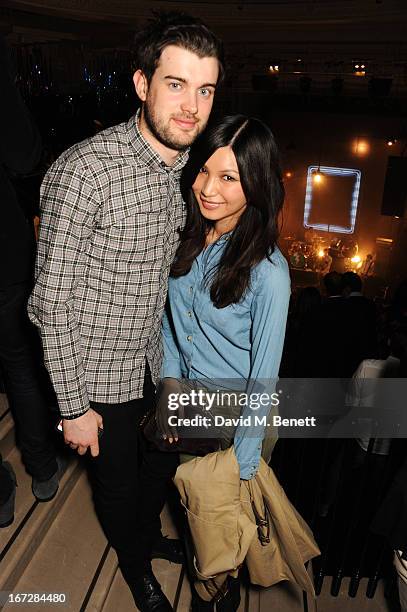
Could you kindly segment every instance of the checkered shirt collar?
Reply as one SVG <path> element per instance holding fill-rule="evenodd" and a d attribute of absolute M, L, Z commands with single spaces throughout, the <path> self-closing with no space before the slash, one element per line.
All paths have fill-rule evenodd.
<path fill-rule="evenodd" d="M 160 156 L 144 138 L 140 131 L 139 126 L 140 108 L 136 114 L 131 117 L 127 123 L 127 127 L 129 138 L 129 142 L 139 159 L 148 166 L 155 169 L 163 167 L 163 161 Z M 188 149 L 179 154 L 174 164 L 170 169 L 174 172 L 181 171 L 188 159 L 189 149 Z"/>

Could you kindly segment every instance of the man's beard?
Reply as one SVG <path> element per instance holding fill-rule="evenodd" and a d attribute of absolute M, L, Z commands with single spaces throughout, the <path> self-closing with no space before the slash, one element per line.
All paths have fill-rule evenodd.
<path fill-rule="evenodd" d="M 184 151 L 191 145 L 202 130 L 204 126 L 202 126 L 198 131 L 190 134 L 188 140 L 178 140 L 175 135 L 171 132 L 169 126 L 162 125 L 155 115 L 147 99 L 143 106 L 144 119 L 149 130 L 156 140 L 166 147 L 173 150 L 180 151 Z"/>

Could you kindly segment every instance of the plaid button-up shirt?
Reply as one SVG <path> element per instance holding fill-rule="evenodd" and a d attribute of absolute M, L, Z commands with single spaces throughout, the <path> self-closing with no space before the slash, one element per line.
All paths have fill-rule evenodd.
<path fill-rule="evenodd" d="M 108 129 L 74 146 L 60 156 L 48 171 L 41 188 L 41 221 L 36 268 L 36 283 L 29 302 L 30 319 L 40 328 L 46 364 L 57 396 L 63 418 L 76 418 L 89 408 L 89 400 L 106 403 L 119 403 L 142 397 L 146 358 L 155 381 L 159 378 L 162 355 L 160 326 L 167 290 L 168 273 L 178 244 L 178 230 L 184 226 L 185 212 L 179 185 L 180 173 L 187 160 L 187 153 L 180 154 L 173 167 L 168 167 L 140 134 L 137 114 L 127 122 Z"/>

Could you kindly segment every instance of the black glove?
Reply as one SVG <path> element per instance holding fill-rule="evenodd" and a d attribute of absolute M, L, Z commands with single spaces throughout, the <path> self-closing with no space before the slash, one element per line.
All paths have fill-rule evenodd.
<path fill-rule="evenodd" d="M 177 409 L 169 409 L 169 394 L 176 394 L 178 398 L 181 392 L 182 394 L 182 389 L 178 380 L 173 378 L 164 378 L 160 384 L 158 395 L 158 399 L 156 407 L 156 415 L 155 415 L 158 432 L 162 435 L 163 439 L 168 440 L 170 444 L 178 441 L 178 434 L 175 426 L 171 426 L 168 422 L 169 417 L 171 416 L 180 417 L 180 410 L 182 407 L 178 406 Z"/>

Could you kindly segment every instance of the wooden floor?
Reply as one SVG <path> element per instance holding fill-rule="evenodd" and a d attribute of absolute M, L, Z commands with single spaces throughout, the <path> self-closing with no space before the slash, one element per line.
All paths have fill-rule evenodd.
<path fill-rule="evenodd" d="M 15 467 L 18 483 L 15 520 L 9 528 L 0 529 L 0 592 L 27 593 L 65 593 L 66 604 L 4 604 L 3 610 L 59 610 L 77 612 L 123 612 L 136 610 L 133 600 L 117 566 L 117 557 L 107 543 L 94 512 L 87 475 L 77 458 L 73 455 L 61 482 L 56 499 L 44 504 L 37 503 L 31 492 L 31 480 L 24 470 L 14 439 L 14 427 L 4 396 L 0 395 L 0 453 Z M 322 592 L 315 602 L 309 599 L 304 602 L 302 591 L 285 581 L 269 589 L 242 587 L 242 599 L 239 612 L 390 612 L 383 594 L 383 586 L 379 585 L 374 600 L 367 599 L 364 593 L 366 586 L 362 581 L 357 597 L 352 599 L 347 596 L 347 580 L 343 581 L 341 592 L 337 598 L 330 595 L 330 578 L 326 578 Z M 164 591 L 177 612 L 188 612 L 190 604 L 190 587 L 183 567 L 160 560 L 153 560 L 154 571 Z M 176 538 L 176 531 L 166 509 L 163 513 L 163 533 Z"/>

